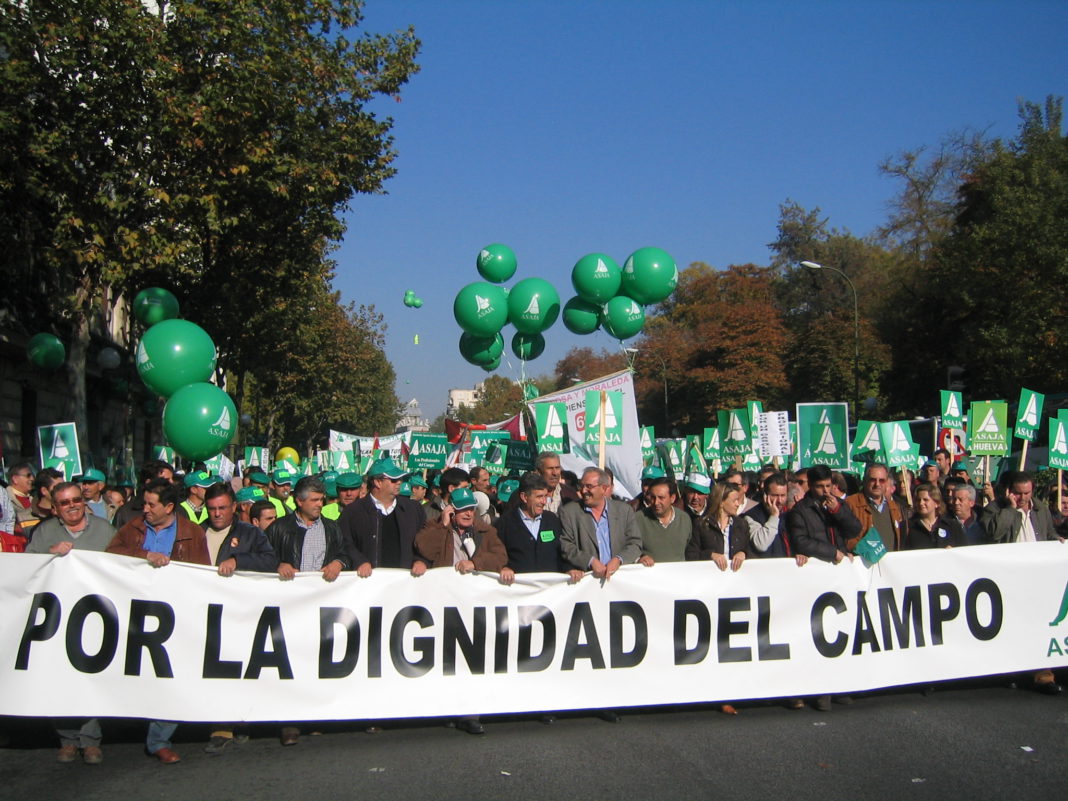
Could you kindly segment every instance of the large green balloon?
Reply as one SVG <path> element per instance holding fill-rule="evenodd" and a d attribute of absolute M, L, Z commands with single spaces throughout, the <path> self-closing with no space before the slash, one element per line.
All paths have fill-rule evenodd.
<path fill-rule="evenodd" d="M 508 319 L 508 303 L 502 288 L 486 282 L 474 282 L 462 288 L 454 300 L 454 317 L 463 330 L 475 336 L 492 337 L 504 326 Z"/>
<path fill-rule="evenodd" d="M 503 336 L 499 333 L 489 337 L 476 337 L 465 332 L 461 336 L 459 343 L 459 350 L 464 359 L 470 363 L 480 366 L 486 365 L 499 358 L 503 352 L 504 344 Z"/>
<path fill-rule="evenodd" d="M 597 330 L 600 325 L 600 320 L 602 309 L 600 305 L 586 301 L 577 296 L 572 298 L 565 304 L 562 314 L 562 319 L 566 328 L 573 333 L 583 335 L 592 333 Z"/>
<path fill-rule="evenodd" d="M 571 278 L 575 290 L 581 298 L 592 303 L 603 304 L 619 293 L 622 277 L 622 273 L 617 263 L 607 255 L 600 253 L 592 253 L 585 256 L 574 265 Z"/>
<path fill-rule="evenodd" d="M 137 350 L 137 366 L 139 374 L 147 387 L 162 396 L 169 397 L 181 388 L 189 384 L 207 381 L 214 372 L 217 356 L 215 346 L 211 338 L 202 328 L 187 320 L 173 319 L 152 325 L 143 335 Z"/>
<path fill-rule="evenodd" d="M 166 404 L 163 414 L 163 429 L 168 441 L 177 453 L 187 459 L 195 461 L 207 460 L 221 452 L 233 440 L 238 419 L 235 405 L 229 395 L 214 384 L 203 382 L 186 385 L 174 392 Z"/>
<path fill-rule="evenodd" d="M 513 287 L 508 295 L 508 319 L 519 332 L 531 334 L 544 331 L 551 327 L 559 315 L 560 309 L 559 295 L 553 285 L 544 279 L 533 277 L 520 281 Z"/>
<path fill-rule="evenodd" d="M 492 372 L 498 369 L 500 365 L 502 357 L 498 356 L 491 362 L 485 365 L 481 365 L 486 372 Z"/>
<path fill-rule="evenodd" d="M 489 281 L 499 283 L 509 280 L 515 274 L 517 267 L 517 259 L 513 250 L 506 245 L 496 243 L 487 246 L 480 251 L 476 261 L 477 270 L 482 277 Z"/>
<path fill-rule="evenodd" d="M 135 297 L 132 306 L 133 313 L 137 319 L 147 326 L 151 326 L 163 321 L 176 318 L 179 313 L 179 303 L 176 297 L 168 290 L 158 287 L 152 287 L 141 290 Z"/>
<path fill-rule="evenodd" d="M 622 275 L 621 292 L 641 304 L 646 305 L 659 302 L 665 299 L 675 290 L 678 280 L 678 269 L 672 257 L 661 249 L 653 247 L 644 247 L 631 254 L 624 264 Z"/>
<path fill-rule="evenodd" d="M 609 334 L 620 340 L 632 337 L 641 331 L 645 320 L 645 313 L 644 308 L 630 298 L 622 295 L 612 299 L 605 305 L 602 318 L 602 325 Z"/>
<path fill-rule="evenodd" d="M 59 367 L 64 363 L 66 356 L 65 346 L 59 338 L 49 333 L 39 333 L 30 338 L 27 344 L 27 355 L 31 363 L 38 367 L 51 370 Z"/>
<path fill-rule="evenodd" d="M 533 360 L 542 354 L 545 348 L 545 338 L 539 333 L 531 334 L 517 333 L 513 337 L 511 343 L 512 352 L 520 359 L 524 361 Z"/>

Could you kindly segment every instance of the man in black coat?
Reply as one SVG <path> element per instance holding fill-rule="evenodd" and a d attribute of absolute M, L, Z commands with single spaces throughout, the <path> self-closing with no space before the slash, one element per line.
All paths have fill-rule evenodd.
<path fill-rule="evenodd" d="M 787 530 L 793 552 L 837 564 L 846 558 L 853 558 L 846 545 L 847 541 L 861 535 L 861 524 L 851 510 L 834 493 L 830 467 L 816 465 L 808 468 L 807 475 L 809 488 L 807 493 L 789 512 L 787 518 Z"/>
<path fill-rule="evenodd" d="M 500 583 L 508 585 L 513 584 L 516 573 L 539 572 L 564 572 L 567 568 L 562 557 L 560 545 L 561 522 L 555 514 L 545 509 L 548 493 L 548 484 L 537 472 L 528 472 L 521 478 L 517 490 L 519 504 L 497 519 L 497 532 L 507 551 L 508 561 L 499 574 Z M 582 577 L 582 571 L 575 570 L 572 579 L 577 580 Z"/>
<path fill-rule="evenodd" d="M 426 515 L 422 506 L 399 494 L 400 484 L 407 474 L 389 457 L 375 461 L 368 472 L 369 495 L 346 506 L 338 522 L 348 550 L 348 560 L 361 578 L 369 577 L 376 566 L 409 569 L 414 577 L 422 575 L 429 566 L 419 557 L 414 547 L 416 536 L 426 523 Z"/>

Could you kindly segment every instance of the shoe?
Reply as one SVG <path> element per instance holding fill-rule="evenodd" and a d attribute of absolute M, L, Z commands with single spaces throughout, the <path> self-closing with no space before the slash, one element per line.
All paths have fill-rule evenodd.
<path fill-rule="evenodd" d="M 1047 682 L 1035 683 L 1035 691 L 1048 695 L 1059 695 L 1062 691 L 1062 686 L 1055 681 L 1051 681 Z"/>
<path fill-rule="evenodd" d="M 720 711 L 725 714 L 735 716 L 739 714 L 737 709 L 731 704 L 722 704 L 720 707 Z"/>
<path fill-rule="evenodd" d="M 242 745 L 248 743 L 250 739 L 250 734 L 235 733 L 232 739 L 235 745 Z"/>
<path fill-rule="evenodd" d="M 57 761 L 61 763 L 72 763 L 77 759 L 78 753 L 78 747 L 71 745 L 64 745 L 59 750 L 57 754 Z"/>
<path fill-rule="evenodd" d="M 100 747 L 90 746 L 83 749 L 82 757 L 85 764 L 90 765 L 100 765 L 103 761 L 103 755 Z"/>
<path fill-rule="evenodd" d="M 461 719 L 456 722 L 456 729 L 472 735 L 484 735 L 485 731 L 484 727 L 478 719 Z"/>
<path fill-rule="evenodd" d="M 805 707 L 805 701 L 801 698 L 794 698 L 788 700 L 787 704 L 787 708 L 793 710 L 803 710 Z"/>
<path fill-rule="evenodd" d="M 163 764 L 174 764 L 180 762 L 180 756 L 173 750 L 169 748 L 162 748 L 152 754 Z"/>
<path fill-rule="evenodd" d="M 544 724 L 549 725 L 556 723 L 556 716 L 549 714 L 539 716 L 539 721 Z"/>
<path fill-rule="evenodd" d="M 613 710 L 602 710 L 598 713 L 598 717 L 607 722 L 612 723 L 620 723 L 622 720 L 621 716 Z"/>
<path fill-rule="evenodd" d="M 300 732 L 299 728 L 293 727 L 283 727 L 280 736 L 280 741 L 282 746 L 290 746 L 298 743 Z"/>
<path fill-rule="evenodd" d="M 235 741 L 235 737 L 212 736 L 208 744 L 204 749 L 206 753 L 213 756 L 222 754 L 233 747 Z"/>
<path fill-rule="evenodd" d="M 851 695 L 835 695 L 833 698 L 834 702 L 839 704 L 848 706 L 853 704 L 854 700 Z"/>
<path fill-rule="evenodd" d="M 824 712 L 831 710 L 831 695 L 824 695 L 817 698 L 815 702 L 815 709 Z"/>

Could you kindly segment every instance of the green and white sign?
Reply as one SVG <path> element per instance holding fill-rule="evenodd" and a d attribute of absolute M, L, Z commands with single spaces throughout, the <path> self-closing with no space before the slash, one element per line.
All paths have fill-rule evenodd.
<path fill-rule="evenodd" d="M 848 406 L 844 401 L 835 403 L 805 403 L 797 404 L 796 409 L 798 440 L 798 461 L 802 467 L 823 464 L 833 469 L 848 470 L 850 466 L 848 431 Z"/>
<path fill-rule="evenodd" d="M 727 425 L 722 444 L 721 452 L 724 458 L 732 458 L 738 456 L 744 457 L 753 450 L 753 441 L 749 417 L 747 409 L 731 409 L 727 414 Z"/>
<path fill-rule="evenodd" d="M 533 404 L 534 410 L 538 444 L 539 450 L 560 454 L 570 453 L 570 440 L 567 422 L 567 411 L 566 404 L 562 402 L 544 402 Z"/>
<path fill-rule="evenodd" d="M 244 447 L 244 470 L 247 471 L 253 467 L 258 467 L 265 471 L 269 468 L 270 462 L 270 453 L 268 448 L 254 447 Z"/>
<path fill-rule="evenodd" d="M 684 452 L 685 443 L 684 440 L 674 439 L 669 439 L 660 441 L 659 445 L 662 455 L 662 463 L 666 471 L 672 474 L 677 478 L 683 476 L 684 462 L 685 457 Z"/>
<path fill-rule="evenodd" d="M 690 435 L 685 438 L 687 443 L 686 448 L 685 473 L 698 472 L 708 475 L 708 466 L 702 454 L 702 438 L 696 435 Z"/>
<path fill-rule="evenodd" d="M 65 480 L 69 481 L 83 472 L 83 468 L 75 423 L 71 422 L 37 427 L 37 432 L 40 460 L 43 468 L 52 467 L 62 472 Z"/>
<path fill-rule="evenodd" d="M 509 440 L 507 444 L 507 451 L 505 465 L 508 470 L 530 471 L 534 469 L 537 454 L 537 450 L 533 443 L 527 441 Z"/>
<path fill-rule="evenodd" d="M 480 458 L 481 464 L 490 474 L 497 475 L 506 475 L 508 471 L 506 463 L 510 440 L 507 438 L 499 439 L 490 440 L 483 452 L 483 456 Z"/>
<path fill-rule="evenodd" d="M 1045 395 L 1023 388 L 1022 387 L 1018 405 L 1015 432 L 1015 437 L 1030 442 L 1034 442 L 1037 436 L 1044 404 Z"/>
<path fill-rule="evenodd" d="M 485 462 L 487 448 L 493 443 L 510 440 L 510 434 L 506 431 L 473 431 L 469 433 L 470 449 L 468 462 L 488 467 Z"/>
<path fill-rule="evenodd" d="M 969 447 L 972 455 L 1007 455 L 1010 451 L 1010 437 L 1007 423 L 1008 405 L 1005 401 L 977 401 L 970 404 L 968 419 L 968 431 Z"/>
<path fill-rule="evenodd" d="M 158 445 L 153 447 L 153 458 L 167 463 L 173 465 L 175 464 L 176 455 L 174 449 L 168 446 Z"/>
<path fill-rule="evenodd" d="M 714 428 L 705 428 L 703 439 L 703 455 L 707 462 L 710 462 L 721 458 L 721 444 L 720 429 L 716 427 Z"/>
<path fill-rule="evenodd" d="M 746 402 L 747 408 L 747 412 L 750 425 L 750 436 L 751 440 L 754 444 L 754 450 L 757 446 L 760 438 L 759 425 L 760 418 L 764 411 L 761 401 L 750 400 Z"/>
<path fill-rule="evenodd" d="M 647 466 L 653 463 L 657 458 L 655 443 L 655 436 L 654 427 L 650 426 L 645 426 L 640 428 L 640 440 L 643 465 Z"/>
<path fill-rule="evenodd" d="M 1049 418 L 1049 451 L 1048 458 L 1050 467 L 1060 469 L 1068 469 L 1068 420 L 1061 418 Z"/>
<path fill-rule="evenodd" d="M 879 433 L 883 448 L 886 464 L 892 467 L 905 467 L 910 470 L 916 469 L 919 456 L 919 446 L 912 441 L 911 432 L 907 423 L 903 421 L 879 423 Z"/>
<path fill-rule="evenodd" d="M 623 396 L 621 391 L 605 391 L 604 437 L 606 445 L 621 445 L 623 441 Z M 599 445 L 601 428 L 600 407 L 601 391 L 587 391 L 585 403 L 585 441 L 587 445 Z"/>
<path fill-rule="evenodd" d="M 445 434 L 413 433 L 411 439 L 407 468 L 411 470 L 436 469 L 444 468 L 448 455 L 453 450 Z"/>
<path fill-rule="evenodd" d="M 943 428 L 953 428 L 964 429 L 964 418 L 962 396 L 961 392 L 946 390 L 941 390 L 941 415 Z"/>
<path fill-rule="evenodd" d="M 883 456 L 879 425 L 877 422 L 861 420 L 857 424 L 852 453 L 853 460 L 857 462 L 868 463 L 880 461 Z"/>
<path fill-rule="evenodd" d="M 351 451 L 327 451 L 329 462 L 329 469 L 334 470 L 340 473 L 345 472 L 353 472 L 356 461 L 354 455 Z"/>

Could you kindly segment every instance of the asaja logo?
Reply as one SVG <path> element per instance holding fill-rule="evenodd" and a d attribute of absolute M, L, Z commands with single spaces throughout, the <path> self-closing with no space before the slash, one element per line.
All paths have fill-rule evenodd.
<path fill-rule="evenodd" d="M 1062 656 L 1068 652 L 1068 637 L 1063 638 L 1060 643 L 1056 637 L 1051 637 L 1047 649 L 1047 657 L 1054 655 Z M 1068 616 L 1068 583 L 1066 585 L 1057 614 L 1054 620 L 1049 623 L 1050 627 L 1059 626 Z"/>
<path fill-rule="evenodd" d="M 539 295 L 535 294 L 531 299 L 526 309 L 523 313 L 523 316 L 531 315 L 536 317 L 540 315 L 539 299 Z"/>
<path fill-rule="evenodd" d="M 227 407 L 223 407 L 218 418 L 212 425 L 212 427 L 218 427 L 228 431 L 231 427 L 231 418 Z"/>
<path fill-rule="evenodd" d="M 993 408 L 989 408 L 983 421 L 979 427 L 977 433 L 999 435 L 1000 431 Z"/>
<path fill-rule="evenodd" d="M 144 364 L 149 363 L 149 357 L 145 348 L 143 341 L 138 344 L 136 361 L 139 366 Z"/>
<path fill-rule="evenodd" d="M 491 305 L 489 299 L 488 299 L 476 294 L 475 296 L 477 313 L 481 316 L 489 311 Z"/>

